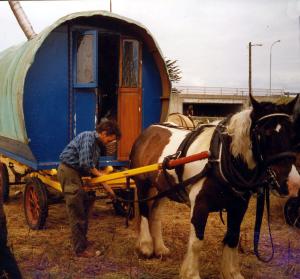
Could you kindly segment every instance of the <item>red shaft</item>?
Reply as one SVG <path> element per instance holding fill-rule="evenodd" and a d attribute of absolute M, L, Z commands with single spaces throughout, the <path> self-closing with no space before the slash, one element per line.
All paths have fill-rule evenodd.
<path fill-rule="evenodd" d="M 170 160 L 168 163 L 168 168 L 173 168 L 180 165 L 192 162 L 199 160 L 206 159 L 209 157 L 210 153 L 209 151 L 203 151 L 203 152 L 195 154 L 185 157 L 184 157 L 177 159 Z"/>

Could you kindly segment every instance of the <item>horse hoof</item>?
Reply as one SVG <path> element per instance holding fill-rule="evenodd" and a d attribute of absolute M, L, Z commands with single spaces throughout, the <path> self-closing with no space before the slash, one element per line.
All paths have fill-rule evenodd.
<path fill-rule="evenodd" d="M 170 251 L 169 248 L 165 247 L 167 246 L 163 246 L 161 247 L 160 247 L 156 249 L 155 250 L 155 256 L 159 258 L 166 256 L 169 256 L 170 255 Z"/>
<path fill-rule="evenodd" d="M 184 274 L 181 274 L 180 277 L 182 279 L 201 279 L 199 275 Z"/>
<path fill-rule="evenodd" d="M 180 273 L 180 278 L 183 279 L 201 279 L 201 278 L 198 271 L 194 270 L 192 270 L 186 266 L 182 266 Z"/>
<path fill-rule="evenodd" d="M 220 276 L 221 279 L 244 279 L 244 276 L 241 275 L 241 273 L 238 273 L 234 272 L 236 273 L 226 274 L 221 273 Z"/>
<path fill-rule="evenodd" d="M 148 258 L 150 258 L 153 254 L 153 243 L 151 242 L 139 242 L 136 247 L 136 249 L 139 253 L 140 254 L 145 257 Z"/>

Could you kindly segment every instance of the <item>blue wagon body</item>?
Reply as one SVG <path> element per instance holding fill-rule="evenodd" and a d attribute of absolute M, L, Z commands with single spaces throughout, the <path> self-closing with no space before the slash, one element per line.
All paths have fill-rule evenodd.
<path fill-rule="evenodd" d="M 166 116 L 170 91 L 170 83 L 164 60 L 156 43 L 145 27 L 131 20 L 106 12 L 96 11 L 72 14 L 61 19 L 29 41 L 0 53 L 0 153 L 34 169 L 49 169 L 57 166 L 59 154 L 70 140 L 84 130 L 93 130 L 96 124 L 104 118 L 115 119 L 120 125 L 123 136 L 116 152 L 102 161 L 118 161 L 127 160 L 131 145 L 141 130 L 154 122 L 158 122 Z"/>

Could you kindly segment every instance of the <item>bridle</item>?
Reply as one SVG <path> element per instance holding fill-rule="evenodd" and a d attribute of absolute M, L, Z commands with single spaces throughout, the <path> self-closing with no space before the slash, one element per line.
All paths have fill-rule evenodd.
<path fill-rule="evenodd" d="M 257 162 L 260 168 L 264 169 L 269 168 L 269 166 L 273 164 L 277 161 L 284 159 L 290 159 L 295 160 L 296 158 L 296 153 L 288 150 L 288 151 L 281 152 L 271 156 L 269 158 L 265 158 L 263 150 L 261 149 L 263 144 L 262 141 L 264 140 L 263 137 L 262 133 L 260 132 L 260 128 L 267 123 L 268 120 L 272 118 L 284 118 L 291 122 L 291 116 L 287 114 L 283 113 L 272 113 L 274 114 L 269 114 L 262 117 L 255 121 L 255 123 L 251 129 L 250 134 L 252 142 L 252 149 L 253 155 Z"/>
<path fill-rule="evenodd" d="M 269 158 L 265 158 L 261 149 L 263 144 L 262 142 L 263 138 L 261 134 L 260 129 L 268 120 L 275 117 L 280 118 L 284 118 L 291 122 L 291 116 L 287 114 L 283 113 L 272 113 L 264 116 L 258 119 L 255 124 L 251 130 L 252 147 L 253 155 L 257 162 L 260 169 L 266 172 L 267 179 L 265 180 L 269 183 L 265 183 L 258 189 L 257 196 L 256 217 L 254 233 L 254 252 L 258 259 L 264 262 L 268 262 L 271 261 L 274 255 L 274 249 L 270 225 L 270 199 L 269 195 L 270 190 L 274 190 L 281 195 L 281 188 L 279 183 L 275 172 L 270 166 L 276 162 L 283 159 L 287 159 L 296 160 L 296 153 L 288 150 L 288 151 L 281 152 L 271 156 Z M 260 237 L 260 231 L 264 209 L 265 202 L 267 209 L 267 219 L 270 241 L 272 249 L 271 255 L 266 258 L 262 258 L 258 250 L 259 241 Z"/>

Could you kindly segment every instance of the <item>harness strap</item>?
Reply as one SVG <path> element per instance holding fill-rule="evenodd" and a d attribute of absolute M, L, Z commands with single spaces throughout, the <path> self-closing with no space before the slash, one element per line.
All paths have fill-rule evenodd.
<path fill-rule="evenodd" d="M 167 190 L 160 192 L 157 194 L 151 197 L 143 199 L 137 200 L 131 200 L 123 199 L 122 197 L 116 196 L 116 199 L 122 202 L 132 203 L 135 202 L 147 202 L 153 200 L 162 198 L 167 196 L 173 192 L 176 191 L 184 189 L 188 186 L 194 184 L 202 178 L 206 176 L 209 169 L 207 164 L 203 170 L 199 173 L 185 180 L 180 183 L 175 183 L 177 184 L 172 185 L 172 187 Z"/>
<path fill-rule="evenodd" d="M 291 115 L 284 113 L 271 113 L 273 114 L 268 114 L 264 116 L 263 116 L 256 121 L 256 125 L 263 120 L 268 119 L 266 118 L 277 117 L 285 117 L 289 119 L 291 119 Z"/>
<path fill-rule="evenodd" d="M 231 154 L 230 150 L 231 138 L 226 131 L 225 121 L 221 121 L 216 128 L 212 137 L 210 151 L 212 155 L 209 161 L 213 167 L 213 171 L 216 176 L 222 184 L 227 185 L 230 190 L 237 195 L 241 197 L 247 192 L 255 192 L 256 188 L 261 186 L 264 177 L 264 173 L 261 167 L 257 166 L 252 172 L 250 181 L 247 177 L 243 176 L 243 169 L 238 169 L 236 165 L 238 162 Z"/>
<path fill-rule="evenodd" d="M 269 159 L 264 162 L 264 166 L 267 167 L 279 160 L 285 159 L 289 159 L 296 160 L 296 153 L 294 152 L 286 151 L 288 152 L 283 152 L 270 157 Z"/>
<path fill-rule="evenodd" d="M 185 157 L 189 148 L 191 145 L 195 140 L 203 131 L 206 128 L 212 127 L 216 127 L 216 125 L 212 124 L 202 124 L 204 125 L 200 125 L 197 129 L 192 131 L 188 134 L 187 134 L 185 138 L 181 143 L 178 148 L 176 153 L 180 153 L 179 154 L 178 158 L 183 157 Z M 179 181 L 182 181 L 182 178 L 184 170 L 184 165 L 181 165 L 175 168 L 175 170 Z"/>
<path fill-rule="evenodd" d="M 210 127 L 214 127 L 217 125 L 209 124 L 205 124 L 200 126 L 195 130 L 189 132 L 179 146 L 175 154 L 166 157 L 163 163 L 163 173 L 166 180 L 169 185 L 171 190 L 169 194 L 170 198 L 178 202 L 188 202 L 188 195 L 185 189 L 186 186 L 182 187 L 176 187 L 177 184 L 173 185 L 175 184 L 171 181 L 171 176 L 167 171 L 168 167 L 166 165 L 167 160 L 176 158 L 176 159 L 180 158 L 185 157 L 187 153 L 189 148 L 198 136 L 202 133 L 205 128 Z M 178 185 L 182 184 L 186 183 L 183 180 L 184 164 L 175 167 L 175 171 L 177 175 L 179 181 Z M 198 180 L 204 176 L 201 175 L 202 171 L 199 176 Z M 194 182 L 189 184 L 194 184 L 197 180 Z M 206 168 L 207 164 L 205 167 Z M 186 180 L 187 181 L 190 179 Z"/>
<path fill-rule="evenodd" d="M 260 194 L 259 192 L 257 197 L 256 216 L 254 234 L 254 252 L 257 258 L 261 261 L 265 263 L 267 263 L 271 261 L 274 255 L 274 248 L 270 225 L 270 196 L 269 187 L 268 186 L 261 188 Z M 260 254 L 258 250 L 262 220 L 264 211 L 264 205 L 266 201 L 267 213 L 267 217 L 269 236 L 272 251 L 270 256 L 267 258 L 263 258 Z"/>

